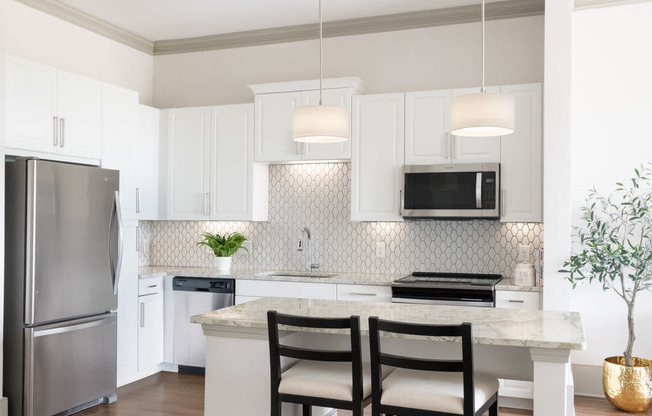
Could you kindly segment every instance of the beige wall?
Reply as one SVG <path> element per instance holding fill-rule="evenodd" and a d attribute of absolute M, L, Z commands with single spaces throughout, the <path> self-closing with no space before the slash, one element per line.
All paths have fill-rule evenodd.
<path fill-rule="evenodd" d="M 378 93 L 479 86 L 481 82 L 481 25 L 477 23 L 324 39 L 324 77 L 358 76 L 368 83 L 367 93 Z M 204 52 L 155 56 L 154 61 L 154 105 L 160 108 L 253 102 L 253 94 L 245 85 L 259 83 L 319 78 L 318 41 L 306 41 Z M 543 16 L 487 22 L 487 85 L 510 84 L 543 81 Z"/>
<path fill-rule="evenodd" d="M 151 105 L 153 94 L 153 57 L 149 55 L 66 22 L 14 1 L 6 1 L 5 46 L 8 53 L 126 88 L 140 92 L 140 103 Z"/>

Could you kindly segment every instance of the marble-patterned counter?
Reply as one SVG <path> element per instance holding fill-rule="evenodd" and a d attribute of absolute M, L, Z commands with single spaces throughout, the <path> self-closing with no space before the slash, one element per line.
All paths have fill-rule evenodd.
<path fill-rule="evenodd" d="M 325 278 L 290 276 L 269 276 L 270 270 L 258 269 L 233 269 L 228 273 L 219 272 L 214 268 L 162 266 L 146 266 L 139 268 L 139 278 L 142 279 L 165 276 L 187 276 L 212 278 L 213 277 L 225 277 L 244 280 L 288 281 L 310 283 L 354 284 L 388 286 L 395 280 L 405 276 L 408 274 L 349 273 L 333 272 L 336 276 Z M 542 287 L 536 286 L 530 287 L 514 285 L 512 278 L 504 277 L 495 288 L 499 290 L 542 292 Z"/>
<path fill-rule="evenodd" d="M 313 283 L 350 284 L 369 285 L 390 285 L 392 281 L 404 276 L 405 274 L 350 273 L 332 272 L 336 276 L 328 277 L 276 276 L 268 275 L 272 270 L 254 269 L 232 269 L 228 273 L 220 272 L 213 268 L 185 267 L 159 266 L 147 266 L 139 268 L 139 278 L 141 279 L 164 276 L 213 277 L 222 277 L 245 280 L 283 281 Z"/>
<path fill-rule="evenodd" d="M 266 329 L 266 311 L 271 310 L 289 314 L 322 317 L 337 317 L 355 315 L 361 316 L 361 330 L 363 335 L 368 334 L 368 316 L 377 316 L 382 319 L 431 324 L 459 324 L 463 322 L 472 322 L 474 343 L 481 344 L 575 350 L 585 349 L 586 345 L 579 312 L 533 311 L 524 310 L 434 305 L 422 305 L 350 301 L 277 298 L 264 298 L 258 300 L 190 317 L 192 323 L 225 327 L 252 328 Z"/>
<path fill-rule="evenodd" d="M 474 342 L 474 365 L 477 371 L 488 372 L 500 378 L 533 382 L 533 408 L 535 416 L 573 416 L 573 386 L 570 368 L 570 350 L 586 349 L 586 342 L 579 314 L 574 312 L 534 311 L 453 306 L 402 304 L 330 300 L 275 298 L 263 298 L 257 300 L 191 317 L 191 322 L 201 324 L 206 338 L 206 379 L 205 414 L 236 414 L 244 416 L 256 416 L 269 413 L 269 355 L 266 325 L 266 311 L 271 310 L 298 315 L 319 316 L 339 316 L 360 315 L 363 338 L 368 334 L 368 316 L 378 316 L 383 319 L 436 324 L 471 322 Z M 327 333 L 303 329 L 286 332 L 284 336 L 311 348 L 348 342 L 346 336 L 331 332 Z M 449 353 L 457 346 L 449 339 L 433 339 L 429 340 L 399 339 L 395 335 L 391 342 L 408 342 L 407 348 L 419 355 L 441 350 Z M 283 415 L 300 415 L 296 408 L 284 409 Z"/>

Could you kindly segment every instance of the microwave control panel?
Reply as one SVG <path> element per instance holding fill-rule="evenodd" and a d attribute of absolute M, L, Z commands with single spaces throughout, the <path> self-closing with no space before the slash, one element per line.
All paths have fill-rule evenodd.
<path fill-rule="evenodd" d="M 482 172 L 482 209 L 496 209 L 496 172 Z"/>

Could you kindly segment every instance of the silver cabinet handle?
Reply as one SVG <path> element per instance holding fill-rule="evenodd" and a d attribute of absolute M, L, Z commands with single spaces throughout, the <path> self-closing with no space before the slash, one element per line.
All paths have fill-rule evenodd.
<path fill-rule="evenodd" d="M 350 292 L 350 295 L 361 296 L 365 296 L 374 297 L 378 295 L 374 293 L 373 293 L 353 292 Z"/>
<path fill-rule="evenodd" d="M 54 116 L 53 119 L 53 145 L 54 147 L 58 146 L 58 127 L 59 122 L 58 119 L 60 119 L 56 116 Z"/>
<path fill-rule="evenodd" d="M 210 215 L 210 204 L 209 193 L 205 193 L 204 196 L 204 214 L 206 215 Z"/>
<path fill-rule="evenodd" d="M 140 226 L 136 226 L 136 251 L 139 252 L 140 252 L 140 239 L 141 241 L 140 234 Z"/>
<path fill-rule="evenodd" d="M 448 132 L 445 135 L 445 158 L 448 159 L 449 157 L 449 140 L 451 140 L 452 135 L 450 134 L 452 133 Z"/>
<path fill-rule="evenodd" d="M 140 304 L 140 326 L 141 328 L 145 327 L 145 304 L 146 303 L 142 302 Z"/>
<path fill-rule="evenodd" d="M 136 188 L 136 213 L 140 213 L 140 189 L 138 188 Z"/>
<path fill-rule="evenodd" d="M 504 216 L 505 214 L 506 196 L 506 192 L 503 188 L 502 193 L 502 195 L 500 203 L 501 212 L 501 216 Z"/>
<path fill-rule="evenodd" d="M 63 148 L 64 147 L 65 135 L 65 118 L 60 118 L 60 141 L 59 145 Z"/>
<path fill-rule="evenodd" d="M 302 143 L 298 142 L 295 142 L 295 153 L 300 154 L 302 154 L 303 149 L 302 147 Z"/>
<path fill-rule="evenodd" d="M 456 136 L 454 135 L 452 135 L 452 158 L 455 158 L 456 156 Z"/>
<path fill-rule="evenodd" d="M 509 299 L 508 302 L 511 303 L 524 303 L 524 300 L 519 300 Z"/>
<path fill-rule="evenodd" d="M 147 288 L 156 288 L 159 286 L 156 284 L 152 285 L 148 285 Z"/>
<path fill-rule="evenodd" d="M 402 189 L 400 190 L 399 191 L 399 216 L 403 215 L 402 214 L 403 206 L 402 192 Z"/>

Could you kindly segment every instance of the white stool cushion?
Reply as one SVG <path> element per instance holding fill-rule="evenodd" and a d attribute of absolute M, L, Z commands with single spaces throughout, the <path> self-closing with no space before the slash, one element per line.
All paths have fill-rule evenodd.
<path fill-rule="evenodd" d="M 300 361 L 282 373 L 279 388 L 279 393 L 317 397 L 341 400 L 352 401 L 352 366 L 350 362 L 334 362 Z M 363 365 L 363 399 L 371 395 L 371 377 L 369 369 Z"/>
<path fill-rule="evenodd" d="M 381 404 L 458 414 L 463 415 L 463 399 L 464 395 L 462 373 L 435 372 L 397 368 L 383 382 Z M 475 391 L 475 408 L 476 412 L 493 395 L 497 392 L 499 385 L 497 378 L 484 374 L 475 373 L 474 377 Z"/>

